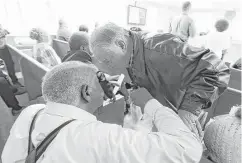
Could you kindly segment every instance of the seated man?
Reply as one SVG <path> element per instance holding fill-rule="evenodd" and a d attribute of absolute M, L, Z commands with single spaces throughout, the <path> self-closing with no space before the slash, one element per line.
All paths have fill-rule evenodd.
<path fill-rule="evenodd" d="M 74 32 L 70 38 L 69 43 L 70 50 L 67 54 L 67 55 L 62 58 L 62 62 L 70 60 L 72 60 L 72 57 L 77 56 L 77 55 L 80 56 L 80 60 L 78 61 L 82 61 L 86 62 L 87 61 L 92 62 L 92 60 L 90 55 L 91 53 L 89 47 L 89 37 L 87 33 L 85 32 Z"/>
<path fill-rule="evenodd" d="M 89 31 L 87 26 L 85 25 L 80 25 L 79 27 L 79 31 L 82 32 L 84 32 L 88 33 L 88 31 Z"/>
<path fill-rule="evenodd" d="M 68 27 L 66 22 L 62 19 L 60 19 L 59 22 L 59 28 L 57 32 L 57 36 L 56 38 L 60 40 L 68 42 L 70 38 L 71 34 L 71 32 Z"/>
<path fill-rule="evenodd" d="M 194 48 L 188 45 L 175 35 L 166 33 L 164 34 L 140 33 L 129 31 L 112 23 L 108 23 L 100 27 L 93 32 L 90 41 L 91 49 L 93 53 L 93 63 L 102 71 L 111 75 L 122 74 L 129 78 L 124 79 L 128 82 L 132 81 L 136 85 L 147 89 L 151 95 L 161 103 L 170 107 L 177 111 L 179 115 L 187 126 L 199 137 L 202 138 L 202 131 L 195 125 L 202 110 L 210 108 L 214 102 L 224 91 L 228 85 L 230 74 L 229 68 L 214 53 L 202 48 Z"/>
<path fill-rule="evenodd" d="M 7 71 L 8 71 L 8 75 L 9 75 L 12 81 L 13 85 L 17 86 L 18 87 L 23 87 L 21 83 L 18 82 L 18 79 L 16 75 L 15 76 L 15 71 L 14 62 L 10 53 L 9 52 L 8 47 L 6 45 L 6 35 L 10 34 L 9 33 L 8 31 L 2 28 L 1 23 L 0 25 L 0 58 L 3 59 L 6 65 Z"/>
<path fill-rule="evenodd" d="M 4 74 L 3 73 L 1 69 L 4 67 L 3 61 L 1 59 L 0 61 L 0 95 L 5 103 L 8 107 L 12 108 L 12 112 L 11 110 L 13 116 L 17 115 L 22 111 L 22 107 L 18 105 L 20 104 L 19 103 L 16 98 L 15 95 L 20 95 L 26 92 L 24 88 L 25 87 L 18 87 L 13 85 L 13 87 L 8 80 L 8 77 Z"/>
<path fill-rule="evenodd" d="M 37 60 L 37 61 L 41 63 L 48 68 L 51 68 L 56 65 L 60 63 L 61 63 L 61 59 L 59 57 L 56 53 L 54 49 L 49 45 L 49 41 L 50 37 L 49 36 L 43 29 L 37 28 L 33 28 L 30 32 L 30 38 L 37 41 L 37 44 L 33 46 L 33 58 Z"/>
<path fill-rule="evenodd" d="M 19 162 L 24 161 L 27 155 L 29 128 L 34 116 L 40 109 L 44 110 L 37 116 L 35 126 L 31 135 L 32 141 L 36 148 L 45 137 L 58 126 L 72 119 L 76 119 L 61 130 L 48 147 L 43 156 L 38 159 L 42 162 L 63 163 L 74 163 L 78 162 L 93 163 L 112 163 L 116 162 L 125 163 L 138 163 L 143 162 L 158 163 L 162 162 L 171 163 L 177 162 L 182 163 L 190 163 L 199 162 L 202 154 L 202 146 L 197 140 L 194 134 L 187 128 L 179 117 L 170 109 L 163 106 L 155 100 L 155 104 L 151 101 L 148 105 L 153 121 L 159 132 L 134 131 L 136 130 L 123 128 L 118 125 L 104 123 L 97 121 L 93 113 L 103 102 L 103 93 L 98 81 L 96 74 L 98 70 L 94 65 L 75 61 L 70 61 L 56 66 L 46 74 L 43 80 L 42 87 L 43 96 L 47 102 L 46 106 L 42 105 L 34 105 L 26 108 L 18 118 L 12 128 L 2 154 L 2 163 Z"/>

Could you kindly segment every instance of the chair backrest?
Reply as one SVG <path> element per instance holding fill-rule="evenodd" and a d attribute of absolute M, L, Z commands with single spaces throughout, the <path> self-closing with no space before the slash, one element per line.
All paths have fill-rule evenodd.
<path fill-rule="evenodd" d="M 8 48 L 11 55 L 16 56 L 19 60 L 19 62 L 24 80 L 24 84 L 26 88 L 29 98 L 29 100 L 33 100 L 42 95 L 41 87 L 42 79 L 46 72 L 50 70 L 49 69 L 31 57 L 14 47 L 10 45 L 8 45 Z"/>
<path fill-rule="evenodd" d="M 228 114 L 233 106 L 237 105 L 241 105 L 241 96 L 242 92 L 241 90 L 237 90 L 232 88 L 228 88 L 219 98 L 217 101 L 214 111 L 213 116 L 221 115 L 226 114 Z"/>
<path fill-rule="evenodd" d="M 53 48 L 56 52 L 58 56 L 62 59 L 67 53 L 70 49 L 69 47 L 69 43 L 68 42 L 56 39 L 54 39 L 52 43 Z"/>
<path fill-rule="evenodd" d="M 228 86 L 231 88 L 239 90 L 241 90 L 241 75 L 242 71 L 234 68 L 231 66 L 230 68 L 231 74 L 229 84 Z"/>

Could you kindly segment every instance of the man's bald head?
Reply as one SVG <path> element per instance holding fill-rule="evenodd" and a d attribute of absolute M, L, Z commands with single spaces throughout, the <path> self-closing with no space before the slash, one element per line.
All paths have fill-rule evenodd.
<path fill-rule="evenodd" d="M 101 64 L 106 66 L 105 70 L 110 69 L 108 70 L 116 71 L 115 73 L 120 69 L 124 68 L 127 64 L 128 63 L 124 60 L 126 59 L 125 57 L 127 52 L 128 38 L 129 37 L 128 33 L 124 28 L 120 27 L 113 23 L 108 23 L 94 30 L 94 31 L 91 36 L 90 41 L 90 47 L 95 59 L 100 61 Z"/>
<path fill-rule="evenodd" d="M 73 33 L 69 40 L 69 45 L 71 50 L 73 51 L 80 50 L 80 49 L 83 50 L 87 50 L 89 53 L 89 37 L 87 33 L 85 32 L 77 32 Z"/>
<path fill-rule="evenodd" d="M 93 87 L 94 81 L 96 77 L 96 73 L 97 69 L 94 65 L 84 63 L 76 61 L 69 61 L 71 62 L 66 62 L 56 66 L 48 72 L 46 74 L 44 77 L 42 84 L 42 91 L 44 99 L 48 102 L 53 102 L 66 104 L 76 106 L 78 107 L 80 103 L 81 91 L 82 86 L 84 85 L 88 85 L 89 87 Z"/>

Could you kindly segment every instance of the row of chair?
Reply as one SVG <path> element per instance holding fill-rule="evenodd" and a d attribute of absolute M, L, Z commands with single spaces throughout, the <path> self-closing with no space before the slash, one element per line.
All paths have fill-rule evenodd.
<path fill-rule="evenodd" d="M 8 44 L 9 51 L 11 55 L 18 58 L 25 84 L 30 100 L 34 99 L 41 95 L 41 86 L 42 78 L 49 69 L 44 66 L 31 57 L 12 46 Z M 235 105 L 241 105 L 241 71 L 233 68 L 230 65 L 231 69 L 231 77 L 229 87 L 214 104 L 213 108 L 208 109 L 210 118 L 214 116 L 228 113 L 231 107 Z M 103 108 L 98 109 L 96 113 L 102 121 L 115 123 L 118 124 L 122 124 L 122 117 L 116 117 L 115 115 L 119 116 L 118 112 L 124 109 L 117 109 L 124 106 L 122 101 L 121 103 L 122 99 L 114 104 L 108 105 Z M 133 93 L 133 97 L 137 105 L 144 106 L 145 102 L 152 98 L 148 92 L 144 90 L 139 90 Z M 69 49 L 69 46 L 67 42 L 62 41 L 54 39 L 53 42 L 53 47 L 56 51 L 59 56 L 62 57 L 66 54 Z M 143 100 L 136 100 L 141 99 Z"/>

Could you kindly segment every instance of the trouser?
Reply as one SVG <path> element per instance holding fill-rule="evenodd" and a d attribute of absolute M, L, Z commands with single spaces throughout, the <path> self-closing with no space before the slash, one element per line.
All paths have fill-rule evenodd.
<path fill-rule="evenodd" d="M 18 81 L 18 80 L 15 74 L 14 62 L 13 61 L 11 54 L 10 54 L 8 49 L 5 45 L 4 49 L 0 49 L 0 58 L 4 60 L 8 73 L 8 74 L 10 77 L 13 83 L 19 82 Z"/>
<path fill-rule="evenodd" d="M 10 84 L 6 78 L 0 73 L 0 95 L 7 106 L 13 109 L 18 110 L 20 107 L 18 102 L 13 92 L 13 90 Z"/>

